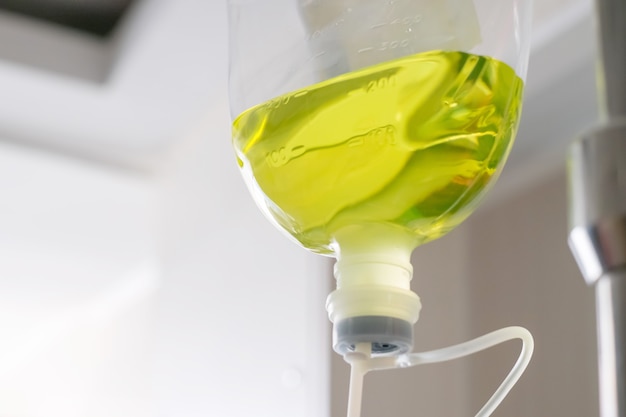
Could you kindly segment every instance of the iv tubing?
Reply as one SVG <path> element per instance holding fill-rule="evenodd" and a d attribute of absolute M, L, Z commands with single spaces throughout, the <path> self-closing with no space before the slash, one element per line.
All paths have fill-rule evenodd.
<path fill-rule="evenodd" d="M 448 361 L 469 355 L 513 339 L 521 339 L 522 347 L 519 357 L 509 373 L 495 392 L 478 412 L 475 417 L 488 417 L 502 401 L 521 376 L 530 361 L 534 348 L 534 341 L 529 331 L 521 327 L 513 326 L 497 330 L 466 342 L 432 351 L 404 354 L 397 357 L 370 357 L 367 347 L 362 344 L 357 345 L 355 351 L 345 355 L 344 358 L 351 366 L 350 389 L 348 405 L 348 417 L 360 417 L 363 376 L 370 371 L 409 367 L 424 364 Z"/>
<path fill-rule="evenodd" d="M 351 363 L 351 370 L 349 386 L 348 417 L 359 417 L 361 413 L 362 396 L 363 388 L 363 376 L 372 368 L 368 367 L 370 360 L 367 359 L 371 357 L 371 343 L 360 343 L 355 346 L 355 351 L 351 353 L 352 357 L 359 355 L 361 360 L 357 360 Z"/>

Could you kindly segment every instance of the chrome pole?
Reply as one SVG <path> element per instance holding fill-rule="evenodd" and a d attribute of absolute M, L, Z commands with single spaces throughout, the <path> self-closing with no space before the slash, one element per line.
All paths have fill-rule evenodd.
<path fill-rule="evenodd" d="M 598 343 L 600 417 L 626 417 L 626 0 L 596 0 L 599 45 L 598 88 L 603 122 L 599 127 L 585 135 L 571 146 L 569 158 L 569 245 L 587 283 L 595 288 Z"/>
<path fill-rule="evenodd" d="M 608 119 L 626 117 L 626 2 L 622 0 L 596 0 L 596 7 L 599 44 L 599 86 L 600 102 Z"/>
<path fill-rule="evenodd" d="M 570 247 L 588 284 L 596 288 L 596 309 L 598 338 L 600 406 L 602 417 L 626 417 L 626 326 L 626 123 L 612 122 L 590 133 L 572 146 L 569 159 L 570 213 L 570 226 L 569 241 Z"/>

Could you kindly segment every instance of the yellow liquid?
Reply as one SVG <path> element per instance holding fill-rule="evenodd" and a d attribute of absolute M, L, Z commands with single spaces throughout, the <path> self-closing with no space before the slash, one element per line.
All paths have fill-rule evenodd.
<path fill-rule="evenodd" d="M 336 77 L 310 87 L 281 96 L 243 112 L 233 123 L 233 141 L 244 176 L 257 202 L 267 215 L 305 247 L 315 252 L 329 254 L 337 251 L 337 235 L 346 229 L 392 230 L 413 236 L 416 245 L 440 237 L 469 216 L 488 187 L 500 171 L 512 145 L 520 116 L 523 82 L 508 65 L 491 58 L 464 53 L 435 51 L 407 57 Z"/>

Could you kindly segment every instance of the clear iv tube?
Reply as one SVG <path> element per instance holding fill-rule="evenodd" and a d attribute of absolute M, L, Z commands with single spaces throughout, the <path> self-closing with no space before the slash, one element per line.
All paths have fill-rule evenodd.
<path fill-rule="evenodd" d="M 366 344 L 358 344 L 353 352 L 348 353 L 343 357 L 351 366 L 350 388 L 348 404 L 348 417 L 359 417 L 360 413 L 362 398 L 363 376 L 370 371 L 403 368 L 424 364 L 448 361 L 473 354 L 510 340 L 517 339 L 522 340 L 522 347 L 519 357 L 509 373 L 495 392 L 478 412 L 475 417 L 486 417 L 491 415 L 519 379 L 530 361 L 534 348 L 534 341 L 529 331 L 521 327 L 513 326 L 497 330 L 466 342 L 436 350 L 399 355 L 395 357 L 371 357 L 370 347 Z"/>

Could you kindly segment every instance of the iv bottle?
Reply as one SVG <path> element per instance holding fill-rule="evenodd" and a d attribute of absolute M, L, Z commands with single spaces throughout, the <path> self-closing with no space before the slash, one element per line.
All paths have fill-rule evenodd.
<path fill-rule="evenodd" d="M 358 344 L 370 343 L 372 355 L 397 355 L 412 350 L 413 328 L 420 311 L 419 297 L 409 289 L 412 276 L 411 253 L 418 246 L 446 234 L 471 214 L 501 171 L 512 145 L 520 117 L 525 63 L 517 67 L 496 54 L 479 54 L 489 44 L 481 33 L 473 0 L 359 0 L 314 0 L 257 2 L 233 1 L 229 4 L 231 17 L 240 23 L 231 26 L 232 57 L 243 69 L 264 62 L 263 71 L 231 78 L 233 142 L 244 178 L 259 207 L 275 225 L 302 246 L 314 252 L 335 257 L 336 290 L 328 296 L 327 309 L 334 324 L 333 347 L 340 355 L 354 350 Z M 236 40 L 253 35 L 247 32 L 254 26 L 260 39 L 262 30 L 253 19 L 268 12 L 282 15 L 276 24 L 300 22 L 302 41 L 272 37 L 271 49 L 259 42 L 245 51 L 254 51 L 252 57 L 245 57 Z M 494 4 L 494 9 L 510 7 L 512 0 Z M 262 51 L 280 49 L 280 58 Z"/>
<path fill-rule="evenodd" d="M 336 290 L 327 298 L 327 309 L 333 326 L 333 347 L 351 366 L 348 417 L 359 417 L 363 378 L 368 371 L 398 368 L 459 358 L 516 337 L 523 341 L 519 359 L 495 393 L 479 411 L 476 417 L 488 417 L 521 375 L 532 356 L 533 344 L 531 333 L 520 327 L 504 328 L 463 343 L 428 352 L 412 353 L 413 329 L 421 308 L 418 296 L 409 288 L 412 277 L 411 252 L 418 246 L 447 233 L 470 215 L 501 171 L 513 143 L 519 121 L 528 50 L 530 0 L 229 0 L 231 67 L 230 85 L 233 143 L 241 171 L 258 206 L 274 224 L 296 242 L 315 253 L 335 257 Z"/>

